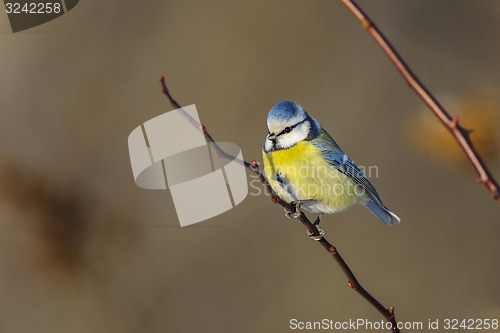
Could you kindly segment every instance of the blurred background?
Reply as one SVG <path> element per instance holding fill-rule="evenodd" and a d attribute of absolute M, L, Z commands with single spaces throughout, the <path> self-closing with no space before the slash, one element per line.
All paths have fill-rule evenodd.
<path fill-rule="evenodd" d="M 0 19 L 0 332 L 288 332 L 292 317 L 300 321 L 366 319 L 379 322 L 382 318 L 365 300 L 345 286 L 346 277 L 323 249 L 305 236 L 305 227 L 282 216 L 284 211 L 254 189 L 243 203 L 222 215 L 192 226 L 180 228 L 169 191 L 140 190 L 133 182 L 126 137 L 139 124 L 172 109 L 161 92 L 158 77 L 163 74 L 173 95 L 183 105 L 196 104 L 202 121 L 216 140 L 238 143 L 246 160 L 261 160 L 261 147 L 265 139 L 267 111 L 279 100 L 294 99 L 324 126 L 349 156 L 360 166 L 378 166 L 378 177 L 371 177 L 385 204 L 402 218 L 402 224 L 387 228 L 361 206 L 322 219 L 329 240 L 335 244 L 363 285 L 386 306 L 394 305 L 398 321 L 418 321 L 500 317 L 500 207 L 476 180 L 476 175 L 447 133 L 410 89 L 371 38 L 340 2 L 333 0 L 106 1 L 87 0 L 65 15 L 39 27 L 13 34 L 5 14 Z M 432 92 L 469 128 L 492 172 L 500 179 L 499 135 L 500 39 L 500 1 L 430 0 L 359 0 L 362 5 Z"/>

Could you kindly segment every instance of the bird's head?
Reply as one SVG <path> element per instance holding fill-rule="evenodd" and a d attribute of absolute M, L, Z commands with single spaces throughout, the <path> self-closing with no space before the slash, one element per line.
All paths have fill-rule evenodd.
<path fill-rule="evenodd" d="M 302 107 L 296 103 L 291 101 L 281 101 L 276 104 L 269 112 L 267 119 L 268 134 L 264 146 L 264 152 L 289 148 L 304 140 L 310 140 L 317 136 L 320 126 L 317 121 L 310 117 Z"/>

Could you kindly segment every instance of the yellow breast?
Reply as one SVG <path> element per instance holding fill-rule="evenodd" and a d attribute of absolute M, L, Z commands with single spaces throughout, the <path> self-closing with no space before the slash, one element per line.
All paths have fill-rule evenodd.
<path fill-rule="evenodd" d="M 284 200 L 288 202 L 300 200 L 313 200 L 314 202 L 304 204 L 303 208 L 319 213 L 331 213 L 342 210 L 356 203 L 366 200 L 365 192 L 360 189 L 353 180 L 336 169 L 328 160 L 324 158 L 321 150 L 309 141 L 301 141 L 292 147 L 267 153 L 263 152 L 264 172 L 273 190 Z"/>

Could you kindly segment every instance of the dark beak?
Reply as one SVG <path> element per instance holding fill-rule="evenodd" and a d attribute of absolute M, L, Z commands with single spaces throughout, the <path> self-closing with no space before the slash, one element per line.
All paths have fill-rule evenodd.
<path fill-rule="evenodd" d="M 274 144 L 276 141 L 276 135 L 274 134 L 268 134 L 267 139 L 273 142 Z"/>

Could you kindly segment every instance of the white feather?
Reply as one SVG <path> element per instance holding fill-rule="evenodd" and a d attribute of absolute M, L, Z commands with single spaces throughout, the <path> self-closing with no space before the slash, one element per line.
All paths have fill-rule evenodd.
<path fill-rule="evenodd" d="M 289 148 L 293 146 L 299 142 L 307 138 L 310 128 L 310 122 L 306 121 L 291 130 L 289 133 L 285 133 L 277 137 L 276 146 L 279 149 L 284 149 Z"/>

